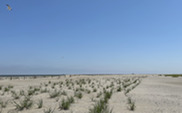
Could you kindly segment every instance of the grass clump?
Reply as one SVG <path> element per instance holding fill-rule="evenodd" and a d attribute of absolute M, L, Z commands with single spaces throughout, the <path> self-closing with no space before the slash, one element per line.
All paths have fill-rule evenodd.
<path fill-rule="evenodd" d="M 132 90 L 128 88 L 127 90 L 126 88 L 124 94 L 126 95 Z"/>
<path fill-rule="evenodd" d="M 16 109 L 20 111 L 24 109 L 28 109 L 32 107 L 33 103 L 33 102 L 29 96 L 25 96 L 23 100 L 18 103 L 15 101 L 14 101 L 16 108 Z"/>
<path fill-rule="evenodd" d="M 44 109 L 44 113 L 54 113 L 54 111 L 55 109 L 50 108 L 45 110 Z"/>
<path fill-rule="evenodd" d="M 42 108 L 43 104 L 43 100 L 41 99 L 39 100 L 38 101 L 37 105 L 39 109 Z"/>
<path fill-rule="evenodd" d="M 3 86 L 1 84 L 0 86 L 0 90 L 2 90 Z"/>
<path fill-rule="evenodd" d="M 19 99 L 20 97 L 15 91 L 11 91 L 13 99 L 14 98 L 15 99 Z"/>
<path fill-rule="evenodd" d="M 47 87 L 49 85 L 45 83 L 44 86 Z"/>
<path fill-rule="evenodd" d="M 80 99 L 83 97 L 82 93 L 80 92 L 76 92 L 75 94 L 75 98 L 76 97 Z"/>
<path fill-rule="evenodd" d="M 112 113 L 112 110 L 109 109 L 107 103 L 105 103 L 105 101 L 101 99 L 101 100 L 96 103 L 93 108 L 89 110 L 89 113 Z"/>
<path fill-rule="evenodd" d="M 59 96 L 60 95 L 60 91 L 54 90 L 54 91 L 49 93 L 50 98 L 54 98 Z"/>
<path fill-rule="evenodd" d="M 37 92 L 35 91 L 40 91 L 40 87 L 34 87 L 34 91 Z"/>
<path fill-rule="evenodd" d="M 95 88 L 94 87 L 93 92 L 97 92 L 97 89 Z"/>
<path fill-rule="evenodd" d="M 135 104 L 135 102 L 130 98 L 132 97 L 128 97 L 128 108 L 130 111 L 134 111 L 136 107 Z"/>
<path fill-rule="evenodd" d="M 35 90 L 31 88 L 27 91 L 29 97 L 30 96 L 35 94 Z"/>
<path fill-rule="evenodd" d="M 112 93 L 112 89 L 111 91 L 104 91 L 104 98 L 99 100 L 94 106 L 93 108 L 89 110 L 89 113 L 112 113 L 112 110 L 109 109 L 107 104 L 109 99 L 111 98 L 113 91 Z"/>
<path fill-rule="evenodd" d="M 96 97 L 99 98 L 101 95 L 102 97 L 102 92 L 99 92 Z"/>
<path fill-rule="evenodd" d="M 88 95 L 89 93 L 90 95 L 91 91 L 87 89 L 85 91 Z"/>
<path fill-rule="evenodd" d="M 24 90 L 20 90 L 20 96 L 24 96 L 25 95 L 25 91 Z"/>
<path fill-rule="evenodd" d="M 107 104 L 108 100 L 109 99 L 110 99 L 112 95 L 113 91 L 112 93 L 112 89 L 111 91 L 105 91 L 104 94 L 104 100 Z"/>
<path fill-rule="evenodd" d="M 67 95 L 66 91 L 62 91 L 64 92 L 61 92 L 61 95 L 67 96 Z"/>
<path fill-rule="evenodd" d="M 8 85 L 8 88 L 11 89 L 15 86 L 12 85 Z"/>
<path fill-rule="evenodd" d="M 70 103 L 74 103 L 75 101 L 74 102 L 74 97 L 70 96 L 72 97 L 68 97 L 67 99 L 69 102 Z"/>
<path fill-rule="evenodd" d="M 62 110 L 68 110 L 70 106 L 70 104 L 68 100 L 67 102 L 64 98 L 61 102 L 60 104 L 59 102 L 59 109 Z"/>
<path fill-rule="evenodd" d="M 121 92 L 122 89 L 120 85 L 117 89 L 117 92 Z"/>
<path fill-rule="evenodd" d="M 6 87 L 4 88 L 4 92 L 9 92 L 10 88 Z"/>
<path fill-rule="evenodd" d="M 66 101 L 64 98 L 59 104 L 59 109 L 62 110 L 68 110 L 69 109 L 71 104 L 74 103 L 74 98 L 72 97 L 67 97 Z"/>
<path fill-rule="evenodd" d="M 48 84 L 51 84 L 51 81 L 49 81 Z"/>
<path fill-rule="evenodd" d="M 8 103 L 8 101 L 4 101 L 0 100 L 0 107 L 2 108 L 6 108 L 6 107 Z"/>

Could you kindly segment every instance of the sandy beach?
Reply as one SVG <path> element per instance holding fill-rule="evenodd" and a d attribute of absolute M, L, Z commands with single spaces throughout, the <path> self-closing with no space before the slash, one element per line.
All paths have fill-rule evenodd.
<path fill-rule="evenodd" d="M 15 78 L 5 77 L 1 77 L 0 84 L 0 103 L 1 113 L 96 113 L 95 109 L 99 102 L 104 102 L 102 105 L 106 107 L 101 107 L 105 113 L 109 112 L 116 113 L 182 113 L 182 77 L 169 77 L 154 75 L 89 75 L 75 75 L 71 76 L 39 77 L 19 77 Z"/>

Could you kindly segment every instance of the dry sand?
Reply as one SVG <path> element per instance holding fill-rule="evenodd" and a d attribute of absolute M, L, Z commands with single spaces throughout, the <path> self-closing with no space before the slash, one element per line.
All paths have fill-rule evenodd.
<path fill-rule="evenodd" d="M 98 92 L 103 92 L 103 88 L 109 91 L 113 88 L 113 93 L 107 104 L 113 111 L 112 113 L 182 113 L 182 77 L 174 78 L 155 75 L 107 75 L 87 76 L 82 75 L 80 76 L 75 76 L 47 77 L 43 78 L 43 77 L 32 78 L 28 77 L 24 79 L 23 77 L 16 79 L 12 79 L 3 77 L 0 81 L 0 85 L 2 88 L 0 91 L 0 103 L 6 103 L 7 101 L 7 105 L 0 110 L 2 110 L 0 113 L 44 113 L 44 111 L 50 108 L 55 109 L 53 113 L 89 113 L 89 109 L 93 108 L 93 105 L 95 105 L 99 99 L 103 98 L 103 94 L 99 97 L 96 96 L 100 93 Z M 32 96 L 30 96 L 33 101 L 33 105 L 30 109 L 16 110 L 15 102 L 19 104 L 25 96 L 20 96 L 20 91 L 24 90 L 26 96 L 28 89 L 29 91 L 31 86 L 34 90 L 34 86 L 39 89 L 40 87 L 40 91 L 36 91 Z M 63 110 L 58 109 L 59 105 L 64 97 L 65 98 L 69 97 L 73 95 L 75 102 L 71 104 L 69 110 Z M 54 92 L 55 88 L 56 90 L 61 92 L 65 91 L 66 95 L 62 94 L 54 98 L 50 98 L 50 93 Z M 135 104 L 135 108 L 133 112 L 129 108 L 130 104 L 127 102 L 129 97 Z M 84 96 L 80 99 L 74 96 L 77 89 L 83 89 L 80 91 Z M 37 105 L 39 99 L 43 99 L 43 107 L 39 109 Z M 21 97 L 18 99 L 14 99 L 12 96 L 12 91 L 14 91 Z M 4 91 L 7 86 L 13 86 L 13 88 L 9 88 L 10 90 L 6 92 Z M 49 91 L 41 94 L 41 90 L 47 89 Z M 86 83 L 81 85 L 81 79 L 84 79 Z M 121 91 L 117 91 L 119 86 L 123 87 Z M 66 80 L 71 82 L 66 85 Z M 95 88 L 98 91 L 93 92 Z M 61 86 L 59 85 L 63 82 Z M 126 88 L 123 86 L 126 85 Z M 90 93 L 87 91 L 90 90 Z M 51 81 L 51 83 L 48 82 Z"/>

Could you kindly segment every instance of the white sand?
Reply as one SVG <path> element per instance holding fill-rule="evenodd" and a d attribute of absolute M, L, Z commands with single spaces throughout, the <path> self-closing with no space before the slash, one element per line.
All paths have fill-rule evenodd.
<path fill-rule="evenodd" d="M 3 78 L 0 82 L 0 86 L 3 86 L 0 92 L 0 102 L 8 102 L 6 107 L 2 109 L 2 113 L 44 113 L 44 110 L 50 108 L 55 109 L 54 113 L 89 113 L 89 109 L 93 108 L 93 105 L 102 97 L 96 98 L 97 94 L 101 91 L 103 91 L 103 87 L 110 86 L 113 81 L 113 85 L 114 84 L 113 88 L 114 90 L 111 98 L 109 99 L 108 104 L 110 109 L 113 109 L 113 113 L 172 113 L 182 113 L 182 77 L 175 78 L 153 75 L 116 75 L 98 76 L 100 75 L 94 76 L 80 76 L 76 76 L 68 77 L 63 76 L 59 77 L 54 77 L 38 78 L 34 79 L 29 77 L 25 79 L 23 77 L 16 79 L 11 80 L 8 78 Z M 46 87 L 44 83 L 48 84 L 47 89 L 53 92 L 53 88 L 50 87 L 55 83 L 60 83 L 60 81 L 64 81 L 62 89 L 59 86 L 59 84 L 54 87 L 59 91 L 65 91 L 67 94 L 67 96 L 61 95 L 55 98 L 50 98 L 49 92 L 45 93 L 38 91 L 32 97 L 33 102 L 33 106 L 29 109 L 25 109 L 21 111 L 15 110 L 15 106 L 14 101 L 18 103 L 23 99 L 22 95 L 21 98 L 16 100 L 13 99 L 11 91 L 20 92 L 18 91 L 23 90 L 26 92 L 29 88 L 29 86 L 36 87 L 41 86 L 41 89 L 45 89 Z M 124 82 L 127 77 L 132 81 L 137 80 L 141 80 L 141 83 L 125 95 L 125 92 L 122 83 L 119 85 L 118 81 Z M 90 95 L 86 91 L 82 91 L 83 96 L 80 100 L 74 96 L 75 89 L 81 87 L 78 85 L 76 85 L 76 80 L 85 79 L 88 83 L 88 77 L 91 81 L 91 84 L 87 83 L 82 85 L 83 90 L 91 90 Z M 75 103 L 71 104 L 69 110 L 62 110 L 58 109 L 60 101 L 68 96 L 73 96 L 75 100 Z M 131 97 L 132 101 L 133 99 L 136 107 L 134 111 L 130 111 L 128 108 L 129 106 L 128 101 L 128 97 Z M 71 78 L 75 86 L 69 85 L 72 88 L 70 89 L 66 85 L 65 80 L 70 80 Z M 43 99 L 43 107 L 38 110 L 36 102 L 37 103 L 39 99 Z M 4 87 L 7 87 L 9 85 L 15 86 L 8 92 L 3 93 L 4 91 Z M 138 81 L 130 85 L 125 89 L 130 89 L 136 85 Z M 117 93 L 118 86 L 122 86 L 122 91 Z M 92 92 L 95 87 L 97 90 L 96 92 Z M 51 84 L 47 83 L 51 80 Z M 110 90 L 110 87 L 106 90 Z"/>

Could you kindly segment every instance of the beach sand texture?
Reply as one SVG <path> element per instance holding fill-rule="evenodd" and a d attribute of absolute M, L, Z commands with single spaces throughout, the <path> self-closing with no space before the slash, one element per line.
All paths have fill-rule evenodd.
<path fill-rule="evenodd" d="M 110 92 L 112 96 L 107 99 L 104 104 L 108 106 L 106 107 L 113 112 L 111 113 L 182 113 L 182 77 L 175 78 L 155 75 L 91 75 L 71 75 L 73 76 L 37 77 L 18 77 L 13 79 L 6 77 L 1 77 L 0 84 L 0 103 L 1 113 L 46 113 L 49 108 L 55 111 L 52 113 L 90 113 L 93 109 L 96 104 L 105 97 L 105 92 Z M 74 102 L 70 102 L 69 107 L 66 111 L 61 103 L 62 103 L 63 99 L 66 101 L 68 97 L 73 97 Z M 17 107 L 24 102 L 25 98 L 31 105 L 23 108 Z M 40 100 L 42 100 L 42 107 L 38 108 Z"/>

